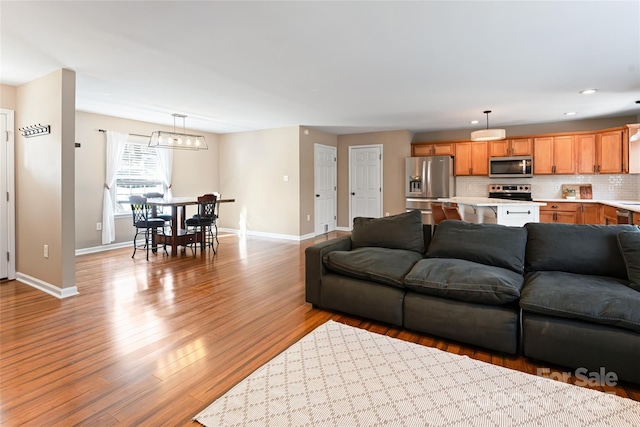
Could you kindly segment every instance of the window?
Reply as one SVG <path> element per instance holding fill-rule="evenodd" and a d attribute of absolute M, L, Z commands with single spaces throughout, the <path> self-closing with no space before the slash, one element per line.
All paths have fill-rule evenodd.
<path fill-rule="evenodd" d="M 115 212 L 128 212 L 131 210 L 129 200 L 129 196 L 134 195 L 140 195 L 150 192 L 158 192 L 163 193 L 162 177 L 162 173 L 159 160 L 155 148 L 149 147 L 145 144 L 127 142 L 122 156 L 121 164 L 116 174 L 116 183 Z"/>

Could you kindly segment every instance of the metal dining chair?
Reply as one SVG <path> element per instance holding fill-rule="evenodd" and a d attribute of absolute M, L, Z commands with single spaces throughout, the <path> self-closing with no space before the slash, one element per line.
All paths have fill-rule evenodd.
<path fill-rule="evenodd" d="M 191 218 L 186 219 L 185 223 L 188 232 L 191 232 L 200 237 L 195 239 L 193 252 L 195 256 L 195 245 L 200 241 L 201 250 L 204 250 L 208 245 L 212 248 L 214 255 L 216 252 L 213 241 L 214 237 L 212 229 L 215 226 L 217 217 L 216 214 L 216 206 L 217 196 L 214 194 L 207 194 L 198 197 L 198 213 Z"/>
<path fill-rule="evenodd" d="M 166 239 L 164 239 L 164 227 L 165 223 L 164 219 L 158 218 L 152 218 L 150 214 L 150 207 L 147 203 L 147 198 L 140 196 L 130 196 L 130 200 L 133 222 L 133 226 L 137 229 L 133 240 L 134 250 L 132 257 L 135 257 L 136 252 L 139 247 L 146 249 L 146 260 L 149 261 L 149 250 L 153 243 L 154 234 L 163 235 L 163 249 L 168 256 L 166 248 Z M 138 235 L 142 229 L 144 233 L 144 245 L 137 243 Z"/>
<path fill-rule="evenodd" d="M 166 213 L 162 207 L 156 207 L 156 218 L 162 218 L 165 222 L 165 227 L 171 227 L 172 216 L 171 213 Z M 157 192 L 151 192 L 143 194 L 143 197 L 148 198 L 160 198 L 160 199 L 164 198 L 164 194 Z"/>

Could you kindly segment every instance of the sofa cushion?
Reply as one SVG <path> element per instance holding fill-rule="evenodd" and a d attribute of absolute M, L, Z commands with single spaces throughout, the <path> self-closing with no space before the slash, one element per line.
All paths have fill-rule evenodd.
<path fill-rule="evenodd" d="M 630 287 L 640 292 L 640 233 L 632 232 L 622 232 L 617 235 L 619 247 L 624 259 Z"/>
<path fill-rule="evenodd" d="M 461 301 L 493 305 L 500 305 L 509 303 L 518 299 L 524 280 L 523 276 L 508 269 L 490 266 L 465 260 L 440 258 L 442 259 L 425 259 L 418 261 L 405 278 L 405 286 L 409 289 L 419 293 L 453 299 Z"/>
<path fill-rule="evenodd" d="M 425 249 L 423 236 L 422 217 L 420 211 L 413 211 L 387 217 L 377 218 L 356 217 L 353 221 L 353 228 L 351 236 L 352 242 L 352 248 L 367 247 L 381 247 L 395 249 L 401 249 L 424 253 Z"/>
<path fill-rule="evenodd" d="M 369 247 L 356 249 L 349 251 L 334 251 L 327 254 L 322 258 L 328 269 L 351 277 L 368 280 L 400 288 L 404 288 L 404 277 L 418 260 L 422 259 L 422 255 L 416 252 L 407 250 Z"/>
<path fill-rule="evenodd" d="M 427 252 L 427 258 L 455 258 L 508 269 L 521 274 L 524 268 L 525 251 L 527 238 L 527 230 L 521 227 L 510 227 L 494 224 L 477 224 L 458 221 L 443 221 L 437 226 Z"/>
<path fill-rule="evenodd" d="M 624 260 L 618 246 L 617 236 L 620 232 L 627 231 L 638 232 L 638 227 L 631 225 L 585 225 L 550 223 L 529 223 L 524 226 L 528 231 L 528 238 L 526 248 L 526 271 L 560 271 L 579 274 L 613 277 L 627 279 L 627 275 Z"/>
<path fill-rule="evenodd" d="M 524 288 L 521 293 L 520 305 L 523 310 L 557 317 L 579 319 L 596 323 L 620 327 L 640 332 L 640 293 L 628 287 L 625 280 L 600 276 L 590 276 L 564 272 L 551 271 L 527 273 Z"/>

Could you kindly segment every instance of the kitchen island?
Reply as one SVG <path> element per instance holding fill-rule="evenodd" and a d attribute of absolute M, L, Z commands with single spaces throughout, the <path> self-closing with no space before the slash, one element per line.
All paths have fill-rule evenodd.
<path fill-rule="evenodd" d="M 438 199 L 439 202 L 448 203 L 456 203 L 459 207 L 459 211 L 464 221 L 475 223 L 491 223 L 519 227 L 529 222 L 539 222 L 539 208 L 547 204 L 543 202 L 523 201 L 518 201 L 492 198 L 476 197 L 453 197 L 451 198 L 442 198 Z"/>

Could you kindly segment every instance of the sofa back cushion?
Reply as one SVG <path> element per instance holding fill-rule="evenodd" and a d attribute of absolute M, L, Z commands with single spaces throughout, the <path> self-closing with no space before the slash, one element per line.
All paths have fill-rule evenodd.
<path fill-rule="evenodd" d="M 422 218 L 420 211 L 411 211 L 406 213 L 380 218 L 374 218 L 358 217 L 354 218 L 353 228 L 351 236 L 352 244 L 352 249 L 363 247 L 381 247 L 393 249 L 401 249 L 408 250 L 424 254 L 425 248 L 423 233 Z"/>
<path fill-rule="evenodd" d="M 438 224 L 428 249 L 427 258 L 447 258 L 460 259 L 503 268 L 522 274 L 524 269 L 525 252 L 527 237 L 527 230 L 522 227 L 510 227 L 494 224 L 477 224 L 451 220 L 447 220 Z"/>
<path fill-rule="evenodd" d="M 613 277 L 627 279 L 626 266 L 618 245 L 617 235 L 624 231 L 639 231 L 638 227 L 631 225 L 590 225 L 543 223 L 529 223 L 525 225 L 528 232 L 528 237 L 526 249 L 526 271 L 561 271 L 570 273 Z"/>
<path fill-rule="evenodd" d="M 635 290 L 640 291 L 640 233 L 630 232 L 622 232 L 617 235 L 620 250 L 623 256 L 625 262 L 627 274 L 629 282 L 629 286 Z"/>

